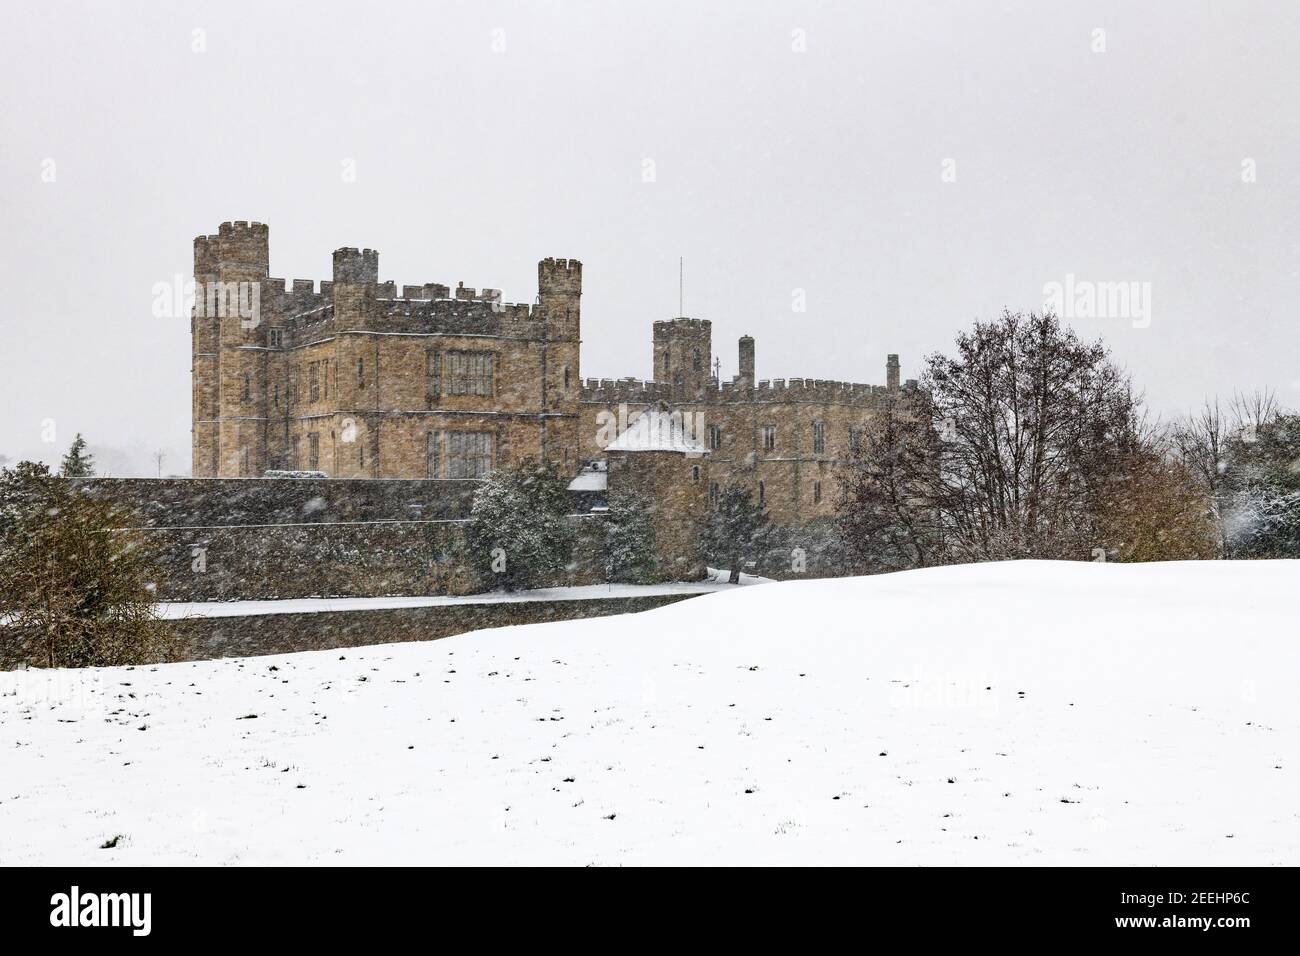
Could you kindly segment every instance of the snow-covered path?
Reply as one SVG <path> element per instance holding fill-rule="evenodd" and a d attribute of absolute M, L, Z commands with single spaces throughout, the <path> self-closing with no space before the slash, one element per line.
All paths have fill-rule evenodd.
<path fill-rule="evenodd" d="M 0 675 L 0 864 L 263 863 L 560 863 L 1243 864 L 1300 862 L 1300 601 L 1300 562 L 1139 565 L 1027 563 L 960 567 L 853 580 L 782 583 L 709 595 L 641 614 L 478 632 L 436 642 L 128 669 Z"/>

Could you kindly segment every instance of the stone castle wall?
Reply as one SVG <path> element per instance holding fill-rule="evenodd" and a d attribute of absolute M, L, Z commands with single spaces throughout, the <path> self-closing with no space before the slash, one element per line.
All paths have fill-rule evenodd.
<path fill-rule="evenodd" d="M 180 642 L 179 657 L 186 661 L 356 647 L 385 643 L 432 640 L 480 629 L 632 613 L 648 610 L 697 596 L 690 593 L 572 600 L 473 603 L 401 608 L 193 618 L 169 621 L 169 626 Z"/>
<path fill-rule="evenodd" d="M 86 479 L 84 485 L 129 511 L 121 526 L 139 529 L 159 557 L 156 597 L 162 601 L 215 601 L 340 596 L 471 594 L 482 586 L 466 572 L 460 551 L 476 481 L 357 481 L 294 479 Z M 557 585 L 589 584 L 604 581 L 602 517 L 598 515 L 574 515 L 579 540 L 572 569 Z"/>
<path fill-rule="evenodd" d="M 333 252 L 333 278 L 318 285 L 312 280 L 273 278 L 269 271 L 269 230 L 261 223 L 228 222 L 216 234 L 195 239 L 194 266 L 199 295 L 207 303 L 206 289 L 257 287 L 257 318 L 196 307 L 193 319 L 193 474 L 197 477 L 257 477 L 269 469 L 318 470 L 337 478 L 456 478 L 466 473 L 453 465 L 449 435 L 489 435 L 491 467 L 515 464 L 526 458 L 551 459 L 570 475 L 577 470 L 576 406 L 579 384 L 581 262 L 549 258 L 538 263 L 538 291 L 535 305 L 504 303 L 500 291 L 430 283 L 402 286 L 378 280 L 378 252 L 344 247 Z M 453 364 L 459 352 L 492 357 L 487 389 L 458 393 L 451 383 Z"/>

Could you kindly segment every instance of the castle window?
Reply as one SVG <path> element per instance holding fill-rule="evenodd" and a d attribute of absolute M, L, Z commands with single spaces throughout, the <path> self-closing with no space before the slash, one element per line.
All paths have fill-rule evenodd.
<path fill-rule="evenodd" d="M 666 377 L 670 371 L 670 355 L 668 351 L 665 351 L 663 355 L 663 371 Z"/>
<path fill-rule="evenodd" d="M 825 428 L 824 423 L 820 421 L 813 422 L 813 454 L 825 454 Z"/>
<path fill-rule="evenodd" d="M 278 383 L 274 388 L 274 397 L 273 399 L 274 407 L 279 408 L 280 390 Z"/>
<path fill-rule="evenodd" d="M 762 428 L 762 446 L 764 451 L 774 451 L 776 439 L 776 425 L 764 425 Z"/>
<path fill-rule="evenodd" d="M 447 364 L 448 393 L 452 395 L 470 395 L 493 396 L 493 354 L 485 352 L 448 352 L 446 356 Z"/>
<path fill-rule="evenodd" d="M 308 434 L 308 470 L 318 470 L 320 462 L 319 447 L 319 433 L 313 432 Z"/>
<path fill-rule="evenodd" d="M 270 347 L 275 348 L 281 347 L 282 343 L 282 329 L 270 329 L 268 334 Z"/>
<path fill-rule="evenodd" d="M 696 482 L 700 481 L 701 473 L 700 466 L 695 464 L 692 468 L 692 481 Z"/>
<path fill-rule="evenodd" d="M 712 481 L 709 488 L 709 498 L 710 504 L 716 506 L 720 497 L 720 491 L 718 483 Z"/>
<path fill-rule="evenodd" d="M 434 350 L 426 350 L 426 405 L 431 408 L 441 393 L 441 352 Z"/>
<path fill-rule="evenodd" d="M 710 449 L 717 450 L 721 448 L 722 440 L 722 430 L 720 425 L 710 425 L 708 428 L 708 445 Z"/>
<path fill-rule="evenodd" d="M 565 365 L 563 372 L 563 387 L 566 393 L 570 390 L 570 368 Z"/>
<path fill-rule="evenodd" d="M 248 403 L 251 399 L 251 375 L 246 373 L 243 377 L 241 392 L 241 401 Z"/>
<path fill-rule="evenodd" d="M 315 402 L 320 400 L 320 361 L 310 362 L 308 367 L 309 383 L 309 402 Z"/>
<path fill-rule="evenodd" d="M 760 480 L 758 483 L 758 503 L 760 507 L 765 507 L 765 482 Z"/>
<path fill-rule="evenodd" d="M 447 478 L 483 478 L 488 476 L 492 469 L 493 434 L 488 432 L 448 432 L 447 437 Z"/>
<path fill-rule="evenodd" d="M 693 350 L 692 362 L 693 370 L 698 371 L 702 369 L 702 359 L 700 350 L 697 348 Z"/>
<path fill-rule="evenodd" d="M 360 387 L 364 387 L 365 383 L 364 372 L 364 358 L 357 358 L 357 385 Z"/>
<path fill-rule="evenodd" d="M 863 426 L 851 426 L 849 430 L 849 449 L 851 454 L 857 454 L 861 452 L 862 446 Z"/>
<path fill-rule="evenodd" d="M 359 457 L 359 466 L 364 468 L 365 464 L 365 459 L 364 440 L 357 442 Z"/>
<path fill-rule="evenodd" d="M 822 484 L 820 480 L 815 480 L 813 483 L 813 500 L 816 505 L 822 501 Z"/>
<path fill-rule="evenodd" d="M 442 432 L 431 431 L 426 433 L 426 477 L 431 479 L 441 477 L 441 464 L 440 457 L 442 438 Z"/>

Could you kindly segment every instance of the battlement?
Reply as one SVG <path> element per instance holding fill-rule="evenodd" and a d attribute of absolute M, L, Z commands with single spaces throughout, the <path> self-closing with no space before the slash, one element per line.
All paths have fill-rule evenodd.
<path fill-rule="evenodd" d="M 426 283 L 421 285 L 403 285 L 401 298 L 411 300 L 429 300 L 450 298 L 450 291 L 447 285 L 436 283 Z"/>
<path fill-rule="evenodd" d="M 217 271 L 219 256 L 218 248 L 219 236 L 195 236 L 194 243 L 194 275 L 198 277 L 213 274 Z"/>
<path fill-rule="evenodd" d="M 860 403 L 867 404 L 877 400 L 887 393 L 887 386 L 831 380 L 819 380 L 808 378 L 760 380 L 752 392 L 752 400 L 759 402 L 800 401 L 823 401 L 856 404 Z"/>
<path fill-rule="evenodd" d="M 538 294 L 557 293 L 572 293 L 581 294 L 582 264 L 578 259 L 548 258 L 538 262 Z"/>
<path fill-rule="evenodd" d="M 685 317 L 678 317 L 670 320 L 656 320 L 653 324 L 654 334 L 658 336 L 676 330 L 685 330 L 700 332 L 711 330 L 711 320 Z"/>
<path fill-rule="evenodd" d="M 259 222 L 237 221 L 223 222 L 219 227 L 219 237 L 223 239 L 267 239 L 269 235 L 269 229 L 267 225 Z"/>
<path fill-rule="evenodd" d="M 700 396 L 687 399 L 689 403 L 709 404 L 803 402 L 828 402 L 869 406 L 879 401 L 887 394 L 887 386 L 839 381 L 793 378 L 760 381 L 753 390 L 739 388 L 736 382 L 712 382 Z M 587 378 L 581 385 L 579 401 L 606 404 L 628 403 L 633 404 L 674 400 L 670 383 L 637 380 L 633 378 L 613 379 Z"/>
<path fill-rule="evenodd" d="M 220 224 L 217 234 L 195 237 L 194 242 L 194 271 L 196 276 L 215 275 L 225 270 L 235 272 L 240 280 L 255 276 L 265 276 L 268 270 L 269 258 L 269 229 L 263 222 L 233 221 Z"/>
<path fill-rule="evenodd" d="M 580 384 L 579 401 L 595 402 L 613 404 L 626 402 L 632 404 L 671 400 L 671 386 L 667 384 L 641 380 L 631 377 L 626 377 L 618 380 L 589 378 Z"/>
<path fill-rule="evenodd" d="M 368 248 L 359 250 L 353 247 L 344 247 L 333 251 L 333 279 L 334 283 L 363 284 L 378 284 L 378 251 Z"/>

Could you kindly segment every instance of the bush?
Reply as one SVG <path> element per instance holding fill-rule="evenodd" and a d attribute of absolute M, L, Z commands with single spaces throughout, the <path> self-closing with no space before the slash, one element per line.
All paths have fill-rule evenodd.
<path fill-rule="evenodd" d="M 152 578 L 157 574 L 157 559 L 141 533 L 121 529 L 129 517 L 75 483 L 51 476 L 45 465 L 25 462 L 0 474 L 0 621 L 0 667 L 34 666 L 55 667 L 109 666 L 157 662 L 171 658 L 172 642 L 165 624 L 155 616 Z"/>
<path fill-rule="evenodd" d="M 742 565 L 748 562 L 758 562 L 768 550 L 772 539 L 773 527 L 765 510 L 753 501 L 750 493 L 743 485 L 733 484 L 722 489 L 717 500 L 704 517 L 701 530 L 701 547 L 708 561 L 715 567 L 730 569 L 730 583 L 738 583 Z"/>
<path fill-rule="evenodd" d="M 1101 508 L 1099 542 L 1107 547 L 1107 559 L 1128 562 L 1211 559 L 1217 556 L 1218 546 L 1213 510 L 1209 499 L 1188 467 L 1156 444 L 1136 448 L 1124 461 L 1120 470 L 1107 484 Z"/>
<path fill-rule="evenodd" d="M 607 577 L 609 581 L 625 583 L 651 583 L 661 579 L 654 532 L 650 519 L 651 504 L 642 495 L 626 495 L 611 503 L 605 518 L 604 539 Z"/>
<path fill-rule="evenodd" d="M 465 561 L 489 587 L 494 584 L 508 591 L 548 585 L 567 568 L 571 559 L 576 535 L 568 519 L 570 507 L 565 484 L 552 465 L 526 461 L 514 469 L 497 469 L 475 495 L 465 535 Z"/>

